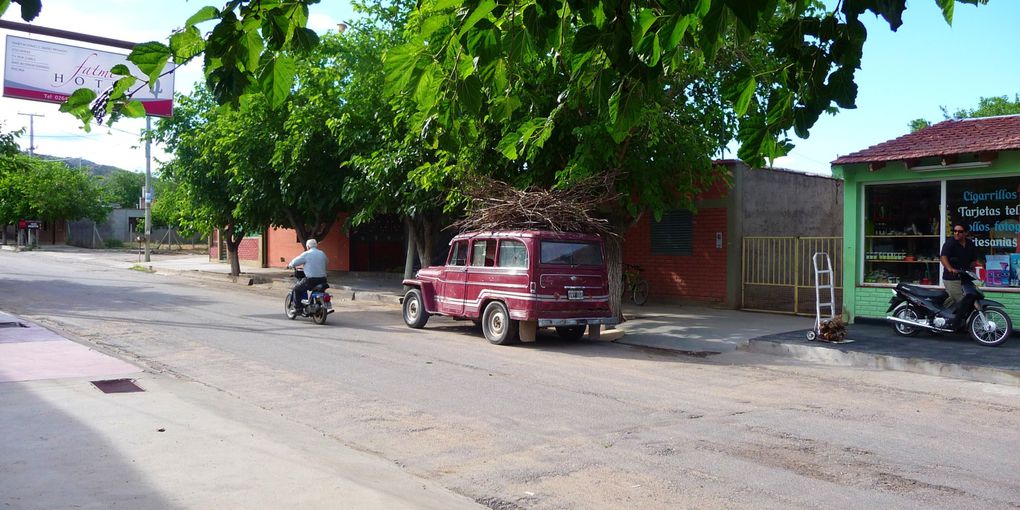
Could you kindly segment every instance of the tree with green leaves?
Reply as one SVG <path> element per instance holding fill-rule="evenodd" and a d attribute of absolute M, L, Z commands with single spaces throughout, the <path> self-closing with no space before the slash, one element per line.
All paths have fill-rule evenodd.
<path fill-rule="evenodd" d="M 103 191 L 97 179 L 85 171 L 70 168 L 62 162 L 46 161 L 22 154 L 0 156 L 0 225 L 13 224 L 22 219 L 40 219 L 52 224 L 57 221 L 87 219 L 99 222 L 104 220 L 109 212 Z"/>
<path fill-rule="evenodd" d="M 174 158 L 161 167 L 161 176 L 173 185 L 172 203 L 179 208 L 171 217 L 173 222 L 190 231 L 210 233 L 219 228 L 227 249 L 227 257 L 231 267 L 230 274 L 236 276 L 241 273 L 237 250 L 246 234 L 261 231 L 263 225 L 246 216 L 240 206 L 243 183 L 235 177 L 236 166 L 232 157 L 231 143 L 239 136 L 230 120 L 240 117 L 237 111 L 217 106 L 210 94 L 201 88 L 191 96 L 178 96 L 174 116 L 158 122 L 152 135 L 154 139 L 165 144 Z"/>
<path fill-rule="evenodd" d="M 415 4 L 407 0 L 391 2 L 354 2 L 354 9 L 360 16 L 342 36 L 344 45 L 338 49 L 337 57 L 350 72 L 342 83 L 340 115 L 332 125 L 350 159 L 344 165 L 350 172 L 343 189 L 344 199 L 350 208 L 350 225 L 355 226 L 372 221 L 380 213 L 396 214 L 403 218 L 414 251 L 408 254 L 405 275 L 410 278 L 415 256 L 425 264 L 430 262 L 439 231 L 447 223 L 443 210 L 446 198 L 458 185 L 452 174 L 434 178 L 435 173 L 419 171 L 437 164 L 448 155 L 440 154 L 422 145 L 416 137 L 408 136 L 410 104 L 394 106 L 384 93 L 385 75 L 382 58 L 385 53 L 404 42 L 404 25 Z M 429 176 L 421 181 L 417 176 Z"/>
<path fill-rule="evenodd" d="M 1011 100 L 1008 95 L 987 97 L 980 97 L 977 108 L 971 109 L 960 108 L 952 114 L 949 114 L 948 109 L 944 106 L 940 107 L 945 120 L 985 117 L 1020 114 L 1020 94 L 1016 94 Z M 921 117 L 910 122 L 910 132 L 915 132 L 930 126 L 932 123 Z"/>
<path fill-rule="evenodd" d="M 111 204 L 117 204 L 121 207 L 126 208 L 134 208 L 138 206 L 142 193 L 142 189 L 145 183 L 145 174 L 121 170 L 117 170 L 101 178 L 102 185 Z"/>

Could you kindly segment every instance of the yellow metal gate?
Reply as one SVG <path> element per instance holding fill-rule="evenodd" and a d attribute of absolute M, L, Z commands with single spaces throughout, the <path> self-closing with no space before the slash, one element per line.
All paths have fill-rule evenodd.
<path fill-rule="evenodd" d="M 742 244 L 742 270 L 741 309 L 815 316 L 814 269 L 812 263 L 813 253 L 826 252 L 832 260 L 837 313 L 841 313 L 842 297 L 842 237 L 744 237 Z"/>

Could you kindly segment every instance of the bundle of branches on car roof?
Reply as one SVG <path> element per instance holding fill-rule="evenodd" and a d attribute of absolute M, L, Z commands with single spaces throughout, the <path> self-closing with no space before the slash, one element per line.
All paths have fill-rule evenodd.
<path fill-rule="evenodd" d="M 607 184 L 601 178 L 591 177 L 563 190 L 550 190 L 533 187 L 523 190 L 517 189 L 507 183 L 487 178 L 479 179 L 463 191 L 471 200 L 467 216 L 451 225 L 463 232 L 502 230 L 544 230 L 587 233 L 615 236 L 607 220 L 592 216 L 591 212 L 611 198 L 606 195 Z"/>

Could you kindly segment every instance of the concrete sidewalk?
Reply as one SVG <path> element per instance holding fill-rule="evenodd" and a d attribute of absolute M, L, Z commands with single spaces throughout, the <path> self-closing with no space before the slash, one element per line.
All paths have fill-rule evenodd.
<path fill-rule="evenodd" d="M 485 508 L 434 483 L 403 472 L 389 461 L 347 448 L 316 431 L 202 385 L 139 371 L 137 367 L 81 345 L 19 318 L 0 313 L 0 431 L 0 507 L 29 509 L 129 507 L 135 509 L 195 508 L 235 508 L 472 509 Z M 105 393 L 92 382 L 118 380 L 120 388 L 137 391 Z"/>

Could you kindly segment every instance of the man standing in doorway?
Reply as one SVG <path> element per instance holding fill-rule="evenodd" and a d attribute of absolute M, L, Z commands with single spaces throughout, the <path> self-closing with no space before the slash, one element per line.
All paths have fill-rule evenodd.
<path fill-rule="evenodd" d="M 940 254 L 940 261 L 944 269 L 943 274 L 943 279 L 946 291 L 950 294 L 944 305 L 948 308 L 961 301 L 963 297 L 963 291 L 959 273 L 963 271 L 968 271 L 972 269 L 977 261 L 978 257 L 976 246 L 967 238 L 968 230 L 964 224 L 953 224 L 952 238 L 947 240 L 942 247 Z"/>

